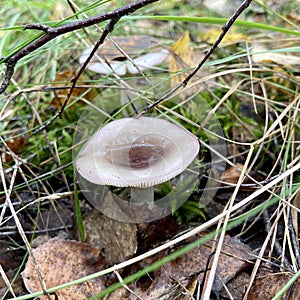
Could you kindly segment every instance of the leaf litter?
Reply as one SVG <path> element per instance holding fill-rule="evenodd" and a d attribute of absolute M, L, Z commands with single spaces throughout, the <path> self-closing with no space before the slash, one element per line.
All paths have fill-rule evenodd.
<path fill-rule="evenodd" d="M 37 271 L 37 267 L 48 289 L 103 270 L 109 266 L 102 251 L 88 244 L 70 240 L 62 240 L 55 238 L 33 250 L 33 258 L 29 258 L 22 276 L 26 288 L 31 292 L 40 291 L 42 286 Z M 127 287 L 131 291 L 128 295 L 128 289 L 124 287 L 110 295 L 105 299 L 135 299 L 136 295 L 143 299 L 174 299 L 182 295 L 182 299 L 191 299 L 184 296 L 190 289 L 189 298 L 193 295 L 195 288 L 203 279 L 207 262 L 215 242 L 211 240 L 205 244 L 164 265 L 159 269 L 131 284 Z M 237 239 L 226 236 L 224 248 L 220 258 L 217 274 L 213 289 L 215 294 L 219 294 L 224 285 L 249 266 L 250 255 L 251 249 Z M 99 277 L 81 284 L 59 290 L 56 294 L 60 300 L 77 299 L 84 299 L 105 289 L 110 284 L 118 280 L 113 277 Z M 142 260 L 135 264 L 118 271 L 121 277 L 130 275 L 163 258 L 182 247 L 178 246 L 172 249 L 157 254 L 149 258 Z M 113 251 L 112 244 L 104 252 Z M 194 241 L 196 236 L 186 243 Z M 41 298 L 46 300 L 46 295 Z"/>
<path fill-rule="evenodd" d="M 101 251 L 87 244 L 71 240 L 62 240 L 54 238 L 32 251 L 34 257 L 29 257 L 24 270 L 21 274 L 25 285 L 29 292 L 34 292 L 41 291 L 42 287 L 38 271 L 43 279 L 47 288 L 53 287 L 88 275 L 96 272 L 102 269 L 105 269 L 107 265 L 104 256 L 102 256 Z M 86 299 L 105 288 L 102 278 L 96 278 L 88 282 L 62 289 L 56 292 L 57 299 L 80 300 Z M 48 299 L 47 296 L 41 296 L 41 299 Z"/>

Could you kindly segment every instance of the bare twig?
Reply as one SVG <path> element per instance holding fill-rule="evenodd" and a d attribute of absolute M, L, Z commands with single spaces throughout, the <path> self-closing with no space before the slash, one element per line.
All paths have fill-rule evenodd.
<path fill-rule="evenodd" d="M 119 20 L 120 18 L 116 17 L 111 19 L 103 31 L 100 38 L 99 39 L 95 45 L 93 49 L 84 63 L 74 78 L 71 79 L 72 84 L 68 93 L 59 111 L 42 126 L 33 132 L 32 135 L 33 135 L 43 130 L 50 125 L 59 117 L 61 117 L 65 107 L 69 100 L 78 80 L 88 64 L 97 50 L 100 46 L 105 40 L 109 33 L 112 32 L 115 25 Z"/>
<path fill-rule="evenodd" d="M 7 57 L 0 57 L 1 63 L 7 63 L 7 68 L 2 83 L 0 87 L 0 94 L 2 94 L 7 88 L 14 73 L 15 66 L 20 59 L 26 56 L 41 47 L 55 38 L 63 34 L 88 27 L 104 21 L 111 20 L 110 25 L 114 24 L 123 16 L 131 14 L 137 10 L 151 3 L 159 1 L 160 0 L 138 0 L 121 8 L 116 9 L 112 11 L 82 20 L 79 20 L 72 23 L 54 28 L 41 24 L 29 24 L 23 27 L 24 31 L 30 29 L 40 30 L 46 33 L 40 37 L 11 56 L 6 58 Z"/>

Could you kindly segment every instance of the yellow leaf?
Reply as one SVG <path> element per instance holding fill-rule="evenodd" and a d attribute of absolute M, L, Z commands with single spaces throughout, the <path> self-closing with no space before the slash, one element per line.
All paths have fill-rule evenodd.
<path fill-rule="evenodd" d="M 240 33 L 233 30 L 226 34 L 221 43 L 222 46 L 239 43 L 242 41 L 249 41 L 250 39 L 249 37 L 241 33 Z M 222 32 L 222 30 L 218 28 L 217 29 L 215 28 L 216 29 L 211 29 L 206 32 L 203 37 L 203 40 L 209 43 L 214 43 Z"/>
<path fill-rule="evenodd" d="M 176 72 L 183 69 L 184 68 L 190 67 L 191 64 L 192 50 L 190 46 L 190 36 L 188 31 L 186 31 L 182 37 L 171 47 L 171 51 L 173 54 L 170 60 L 170 62 L 169 67 L 172 72 Z"/>
<path fill-rule="evenodd" d="M 186 31 L 182 37 L 178 40 L 176 42 L 171 48 L 171 54 L 172 54 L 169 61 L 169 70 L 173 73 L 171 81 L 171 86 L 173 87 L 175 86 L 184 80 L 187 74 L 186 72 L 181 71 L 190 68 L 194 66 L 193 56 L 193 52 L 190 46 L 190 36 L 188 31 Z"/>
<path fill-rule="evenodd" d="M 190 46 L 190 36 L 188 31 L 185 31 L 184 35 L 171 47 L 171 51 L 172 50 L 177 54 L 183 53 L 181 52 L 187 50 L 188 50 Z"/>

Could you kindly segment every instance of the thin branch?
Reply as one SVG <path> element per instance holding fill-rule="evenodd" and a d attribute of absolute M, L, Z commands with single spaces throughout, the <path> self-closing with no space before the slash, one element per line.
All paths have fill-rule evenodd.
<path fill-rule="evenodd" d="M 200 62 L 188 76 L 180 83 L 152 104 L 146 107 L 139 115 L 142 115 L 149 111 L 171 97 L 175 92 L 181 88 L 186 86 L 188 83 L 195 75 L 207 60 L 212 54 L 221 42 L 233 24 L 245 9 L 249 6 L 252 1 L 253 0 L 245 0 L 239 7 L 236 11 L 232 16 L 222 28 L 222 31 L 218 38 L 214 43 Z"/>
<path fill-rule="evenodd" d="M 89 18 L 83 20 L 79 20 L 69 24 L 64 25 L 54 28 L 41 24 L 29 24 L 24 26 L 23 30 L 31 30 L 33 29 L 42 31 L 46 33 L 14 54 L 9 57 L 1 57 L 1 62 L 7 64 L 7 68 L 5 73 L 4 78 L 0 87 L 0 94 L 2 94 L 7 88 L 14 73 L 15 66 L 20 59 L 24 57 L 33 52 L 52 40 L 60 35 L 80 29 L 82 29 L 101 22 L 109 20 L 113 20 L 118 21 L 123 16 L 131 14 L 137 10 L 151 3 L 159 1 L 160 0 L 138 0 L 121 8 L 116 9 L 112 11 Z"/>
<path fill-rule="evenodd" d="M 93 49 L 84 63 L 74 78 L 71 79 L 72 84 L 68 93 L 59 111 L 50 119 L 42 126 L 33 132 L 32 135 L 36 134 L 43 130 L 50 125 L 59 117 L 61 117 L 65 107 L 69 100 L 78 80 L 88 64 L 99 47 L 103 43 L 110 32 L 112 32 L 114 27 L 119 20 L 119 18 L 112 18 L 106 26 L 101 35 L 101 36 L 95 45 Z"/>

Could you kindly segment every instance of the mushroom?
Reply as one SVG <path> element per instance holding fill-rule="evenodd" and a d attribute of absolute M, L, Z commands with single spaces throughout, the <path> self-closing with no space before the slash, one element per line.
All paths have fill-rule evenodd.
<path fill-rule="evenodd" d="M 140 35 L 142 36 L 133 36 L 113 37 L 113 42 L 110 40 L 106 40 L 102 46 L 101 46 L 87 66 L 88 70 L 104 75 L 109 75 L 114 74 L 121 77 L 136 75 L 145 70 L 152 69 L 163 62 L 168 56 L 168 50 L 158 49 L 151 51 L 155 47 L 157 48 L 158 44 L 149 36 Z M 135 96 L 135 94 L 125 89 L 121 89 L 121 104 L 124 105 L 130 103 Z M 92 51 L 93 47 L 90 47 L 83 52 L 79 60 L 80 64 L 84 63 Z M 126 86 L 129 87 L 138 89 L 136 79 L 128 80 Z"/>
<path fill-rule="evenodd" d="M 113 121 L 104 126 L 98 130 L 94 134 L 80 151 L 76 159 L 76 168 L 79 174 L 89 182 L 99 185 L 106 185 L 120 187 L 131 187 L 131 192 L 130 206 L 136 204 L 147 203 L 149 208 L 153 207 L 154 203 L 154 186 L 167 181 L 182 173 L 192 162 L 198 153 L 200 148 L 199 143 L 196 137 L 184 128 L 162 119 L 150 117 L 141 117 L 137 119 L 133 118 L 125 118 Z"/>

